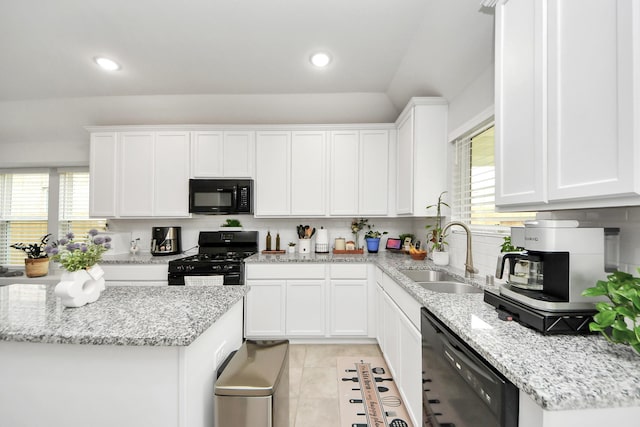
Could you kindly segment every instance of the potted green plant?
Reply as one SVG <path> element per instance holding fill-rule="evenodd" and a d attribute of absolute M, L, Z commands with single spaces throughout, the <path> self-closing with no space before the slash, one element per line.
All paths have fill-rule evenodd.
<path fill-rule="evenodd" d="M 430 231 L 427 235 L 427 241 L 431 243 L 430 251 L 432 255 L 433 262 L 439 265 L 448 265 L 448 253 L 445 246 L 448 244 L 444 239 L 446 236 L 442 234 L 442 223 L 443 219 L 442 210 L 442 206 L 449 207 L 447 203 L 443 201 L 443 197 L 448 191 L 443 191 L 438 198 L 437 203 L 430 205 L 426 207 L 427 210 L 436 208 L 436 213 L 433 224 L 428 224 L 424 227 Z"/>
<path fill-rule="evenodd" d="M 514 252 L 523 251 L 524 249 L 523 247 L 519 247 L 513 246 L 511 239 L 511 236 L 507 236 L 503 237 L 503 242 L 500 247 L 501 251 L 501 253 Z"/>
<path fill-rule="evenodd" d="M 40 243 L 32 243 L 28 244 L 20 243 L 16 243 L 9 246 L 12 248 L 22 250 L 27 256 L 24 261 L 25 263 L 25 273 L 27 277 L 40 277 L 48 275 L 49 263 L 48 254 L 45 249 L 51 234 L 47 234 L 41 238 Z"/>
<path fill-rule="evenodd" d="M 589 330 L 599 332 L 610 342 L 630 345 L 636 352 L 640 354 L 640 277 L 635 277 L 628 273 L 617 271 L 607 276 L 607 281 L 601 280 L 597 281 L 595 286 L 584 290 L 582 295 L 593 297 L 607 297 L 610 302 L 596 302 L 596 308 L 598 312 L 594 317 L 594 321 L 589 324 Z"/>
<path fill-rule="evenodd" d="M 295 254 L 295 249 L 296 243 L 292 242 L 289 242 L 288 245 L 288 253 L 291 254 Z"/>
<path fill-rule="evenodd" d="M 381 236 L 389 233 L 386 231 L 381 232 L 374 229 L 375 225 L 371 224 L 371 225 L 367 224 L 368 231 L 365 234 L 365 238 L 367 245 L 367 249 L 369 253 L 377 253 L 379 249 L 379 245 Z"/>
<path fill-rule="evenodd" d="M 242 229 L 242 225 L 240 221 L 236 219 L 233 219 L 229 218 L 231 219 L 226 219 L 225 223 L 221 224 L 221 227 L 225 228 L 227 230 L 231 231 L 232 229 L 235 230 L 240 230 Z"/>
<path fill-rule="evenodd" d="M 351 230 L 354 237 L 355 249 L 360 249 L 359 240 L 359 235 L 360 231 L 364 229 L 368 224 L 368 219 L 364 218 L 354 218 L 352 221 L 351 226 Z"/>

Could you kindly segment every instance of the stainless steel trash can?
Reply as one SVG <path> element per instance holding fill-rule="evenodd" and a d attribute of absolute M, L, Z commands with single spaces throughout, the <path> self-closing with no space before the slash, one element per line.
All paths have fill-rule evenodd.
<path fill-rule="evenodd" d="M 288 340 L 280 341 L 255 341 L 247 340 L 231 359 L 218 378 L 215 385 L 214 408 L 214 427 L 289 427 L 289 344 Z"/>

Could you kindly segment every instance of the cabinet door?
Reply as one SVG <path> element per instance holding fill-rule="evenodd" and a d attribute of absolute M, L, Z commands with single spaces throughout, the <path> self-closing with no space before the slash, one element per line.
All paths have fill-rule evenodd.
<path fill-rule="evenodd" d="M 223 133 L 216 131 L 199 131 L 193 133 L 193 139 L 191 147 L 192 165 L 192 176 L 195 178 L 202 178 L 223 177 Z"/>
<path fill-rule="evenodd" d="M 388 165 L 389 153 L 389 134 L 387 130 L 375 131 L 366 131 L 360 131 L 360 160 L 359 164 L 360 168 L 359 183 L 359 215 L 388 215 L 388 179 L 389 169 Z"/>
<path fill-rule="evenodd" d="M 368 327 L 367 280 L 331 280 L 331 294 L 330 298 L 331 304 L 331 335 L 336 336 L 367 336 L 368 332 Z"/>
<path fill-rule="evenodd" d="M 223 158 L 222 170 L 225 177 L 236 178 L 252 178 L 254 167 L 254 155 L 255 133 L 250 131 L 224 131 Z"/>
<path fill-rule="evenodd" d="M 410 112 L 398 126 L 397 141 L 397 179 L 396 183 L 397 187 L 396 192 L 397 197 L 396 202 L 396 210 L 398 214 L 409 214 L 413 213 L 413 193 L 414 189 L 413 176 L 414 142 L 414 119 L 413 112 Z"/>
<path fill-rule="evenodd" d="M 291 210 L 290 201 L 290 154 L 291 136 L 290 132 L 265 131 L 256 133 L 256 202 L 255 215 L 289 215 Z"/>
<path fill-rule="evenodd" d="M 398 311 L 399 335 L 399 372 L 398 379 L 400 387 L 404 394 L 405 402 L 416 425 L 422 425 L 420 418 L 422 413 L 422 347 L 420 331 L 414 326 L 405 315 Z"/>
<path fill-rule="evenodd" d="M 384 337 L 385 319 L 385 308 L 384 291 L 378 282 L 376 289 L 376 311 L 375 309 L 376 317 L 376 336 L 378 344 L 382 352 L 386 354 L 386 345 Z"/>
<path fill-rule="evenodd" d="M 286 332 L 287 336 L 323 336 L 325 332 L 324 280 L 288 280 L 287 284 L 286 307 Z"/>
<path fill-rule="evenodd" d="M 291 214 L 305 216 L 324 215 L 326 211 L 325 205 L 326 171 L 326 153 L 325 132 L 293 132 L 291 146 Z"/>
<path fill-rule="evenodd" d="M 546 101 L 546 82 L 543 57 L 546 35 L 542 27 L 542 1 L 510 1 L 500 0 L 496 7 L 496 59 L 495 82 L 496 87 L 495 146 L 496 181 L 496 205 L 501 206 L 546 202 L 546 166 L 545 151 L 546 137 L 544 129 L 544 112 Z"/>
<path fill-rule="evenodd" d="M 640 43 L 637 31 L 635 42 L 632 30 L 632 1 L 610 1 L 586 0 L 578 2 L 556 0 L 548 3 L 548 77 L 549 81 L 548 124 L 549 200 L 554 201 L 582 198 L 587 199 L 618 196 L 635 195 L 634 164 L 639 157 L 634 153 L 634 117 L 638 121 L 638 110 L 634 111 L 633 74 L 640 71 L 633 65 L 633 43 Z"/>
<path fill-rule="evenodd" d="M 285 335 L 285 298 L 286 294 L 285 285 L 285 281 L 275 280 L 248 280 L 247 283 L 251 288 L 245 298 L 245 334 L 247 338 L 256 337 L 279 337 Z"/>
<path fill-rule="evenodd" d="M 399 322 L 398 309 L 391 298 L 385 293 L 383 294 L 384 323 L 384 355 L 394 376 L 400 374 L 399 367 L 399 360 L 400 356 L 399 349 L 400 342 L 399 337 Z"/>
<path fill-rule="evenodd" d="M 113 132 L 103 133 L 91 133 L 90 143 L 90 216 L 103 218 L 116 216 L 117 172 L 118 153 L 117 146 L 117 134 Z"/>
<path fill-rule="evenodd" d="M 359 131 L 335 131 L 331 133 L 330 152 L 330 215 L 357 215 L 359 198 L 358 194 L 359 180 Z"/>
<path fill-rule="evenodd" d="M 120 149 L 120 164 L 119 177 L 120 205 L 119 212 L 120 216 L 141 217 L 151 217 L 153 213 L 154 173 L 154 134 L 150 132 L 126 132 L 121 134 L 119 145 Z"/>
<path fill-rule="evenodd" d="M 153 216 L 184 217 L 189 216 L 188 207 L 188 193 L 190 136 L 189 132 L 158 132 L 155 137 L 154 162 L 154 203 Z"/>

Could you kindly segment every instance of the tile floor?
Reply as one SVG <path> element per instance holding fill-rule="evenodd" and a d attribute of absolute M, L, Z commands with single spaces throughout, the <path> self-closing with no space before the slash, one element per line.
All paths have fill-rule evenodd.
<path fill-rule="evenodd" d="M 338 377 L 336 369 L 336 358 L 346 356 L 372 356 L 381 357 L 382 355 L 378 346 L 374 344 L 346 345 L 322 344 L 292 344 L 290 350 L 290 427 L 297 427 L 321 426 L 326 427 L 341 427 L 340 422 L 338 384 Z"/>

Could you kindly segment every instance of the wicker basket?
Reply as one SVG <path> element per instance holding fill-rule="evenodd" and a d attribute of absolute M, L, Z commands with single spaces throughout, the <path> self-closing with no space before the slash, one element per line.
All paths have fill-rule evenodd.
<path fill-rule="evenodd" d="M 410 253 L 411 258 L 415 260 L 423 260 L 426 258 L 427 252 L 418 252 L 416 253 Z"/>
<path fill-rule="evenodd" d="M 31 278 L 36 277 L 46 276 L 48 274 L 49 264 L 49 258 L 25 258 L 25 270 L 26 276 Z"/>

